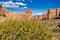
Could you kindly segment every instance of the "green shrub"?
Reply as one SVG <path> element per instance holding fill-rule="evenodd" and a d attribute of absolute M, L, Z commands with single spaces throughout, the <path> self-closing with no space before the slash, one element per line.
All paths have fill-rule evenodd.
<path fill-rule="evenodd" d="M 53 32 L 60 33 L 60 28 L 55 28 L 54 27 Z"/>
<path fill-rule="evenodd" d="M 54 37 L 52 29 L 49 27 L 48 23 L 44 21 L 31 20 L 27 21 L 29 20 L 19 20 L 21 21 L 13 20 L 7 20 L 5 21 L 0 23 L 0 40 L 54 40 Z"/>

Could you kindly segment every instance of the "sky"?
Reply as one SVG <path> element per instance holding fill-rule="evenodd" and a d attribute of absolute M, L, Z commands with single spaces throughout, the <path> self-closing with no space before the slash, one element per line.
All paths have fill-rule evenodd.
<path fill-rule="evenodd" d="M 15 12 L 19 12 L 24 13 L 26 10 L 31 9 L 32 10 L 32 14 L 35 15 L 42 15 L 43 13 L 47 13 L 48 10 L 54 8 L 52 9 L 60 8 L 60 0 L 0 0 L 0 4 L 5 8 L 10 11 Z"/>

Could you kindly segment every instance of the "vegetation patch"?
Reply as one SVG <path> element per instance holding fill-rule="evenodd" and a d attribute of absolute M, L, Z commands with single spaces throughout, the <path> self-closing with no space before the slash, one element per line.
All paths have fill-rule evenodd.
<path fill-rule="evenodd" d="M 54 34 L 52 30 L 54 30 L 49 26 L 53 26 L 54 25 L 49 25 L 47 21 L 43 21 L 31 20 L 23 20 L 17 21 L 16 19 L 14 20 L 10 19 L 12 20 L 5 20 L 5 21 L 0 23 L 0 40 L 54 40 Z"/>

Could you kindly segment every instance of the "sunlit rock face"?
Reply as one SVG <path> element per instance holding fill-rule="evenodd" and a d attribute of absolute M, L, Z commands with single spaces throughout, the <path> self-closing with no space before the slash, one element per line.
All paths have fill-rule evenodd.
<path fill-rule="evenodd" d="M 0 5 L 0 20 L 10 19 L 10 18 L 19 20 L 26 19 L 32 19 L 33 18 L 32 15 L 32 10 L 30 9 L 26 10 L 24 14 L 23 14 L 19 12 L 11 12 L 2 7 L 2 5 Z M 49 10 L 48 11 L 48 12 L 42 15 L 34 17 L 37 18 L 35 19 L 42 20 L 51 19 L 60 18 L 60 9 L 51 9 Z"/>
<path fill-rule="evenodd" d="M 2 5 L 0 5 L 0 16 L 4 16 L 5 14 L 5 12 L 3 8 L 2 9 Z"/>
<path fill-rule="evenodd" d="M 31 19 L 32 17 L 32 12 L 29 8 L 28 10 L 26 10 L 25 14 L 28 19 Z"/>
<path fill-rule="evenodd" d="M 39 16 L 38 15 L 38 20 L 39 20 L 43 19 L 43 15 Z"/>
<path fill-rule="evenodd" d="M 24 14 L 19 17 L 22 19 L 32 19 L 32 12 L 29 8 L 28 10 L 26 10 Z"/>
<path fill-rule="evenodd" d="M 5 16 L 6 11 L 2 6 L 1 4 L 0 7 L 0 21 L 4 21 L 6 18 L 6 14 Z"/>
<path fill-rule="evenodd" d="M 48 12 L 42 15 L 35 17 L 40 20 L 51 19 L 60 19 L 60 9 L 52 9 L 48 10 Z"/>
<path fill-rule="evenodd" d="M 13 18 L 11 19 L 18 19 L 21 15 L 21 13 L 17 12 L 8 12 L 10 13 L 6 14 L 7 18 L 9 19 Z"/>
<path fill-rule="evenodd" d="M 43 20 L 47 19 L 47 14 L 44 14 L 42 15 L 34 17 L 39 20 Z"/>
<path fill-rule="evenodd" d="M 60 16 L 60 9 L 55 9 L 57 10 L 56 14 L 57 12 L 56 16 Z"/>
<path fill-rule="evenodd" d="M 50 19 L 55 17 L 56 15 L 56 9 L 51 9 L 49 10 L 48 11 L 48 18 Z"/>
<path fill-rule="evenodd" d="M 47 18 L 47 19 L 51 19 L 60 18 L 60 9 L 50 9 L 49 11 L 48 9 Z"/>
<path fill-rule="evenodd" d="M 47 19 L 47 14 L 45 14 L 47 13 L 43 14 L 43 20 Z"/>
<path fill-rule="evenodd" d="M 0 20 L 9 19 L 10 19 L 10 18 L 19 20 L 22 19 L 31 19 L 32 17 L 32 11 L 29 9 L 25 11 L 25 14 L 23 14 L 19 12 L 11 12 L 2 7 L 2 5 L 0 5 Z"/>
<path fill-rule="evenodd" d="M 24 14 L 19 17 L 22 19 L 32 19 L 32 12 L 29 8 L 28 10 L 26 10 Z"/>
<path fill-rule="evenodd" d="M 60 9 L 50 9 L 52 10 L 48 10 L 48 19 L 52 19 L 60 17 Z"/>

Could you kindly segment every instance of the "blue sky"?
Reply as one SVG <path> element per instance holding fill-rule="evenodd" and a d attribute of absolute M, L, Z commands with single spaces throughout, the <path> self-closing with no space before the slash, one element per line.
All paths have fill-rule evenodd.
<path fill-rule="evenodd" d="M 5 8 L 10 11 L 19 12 L 20 12 L 24 13 L 27 9 L 31 9 L 34 16 L 35 15 L 40 15 L 47 12 L 47 10 L 54 8 L 60 8 L 60 0 L 0 0 L 0 4 Z"/>

